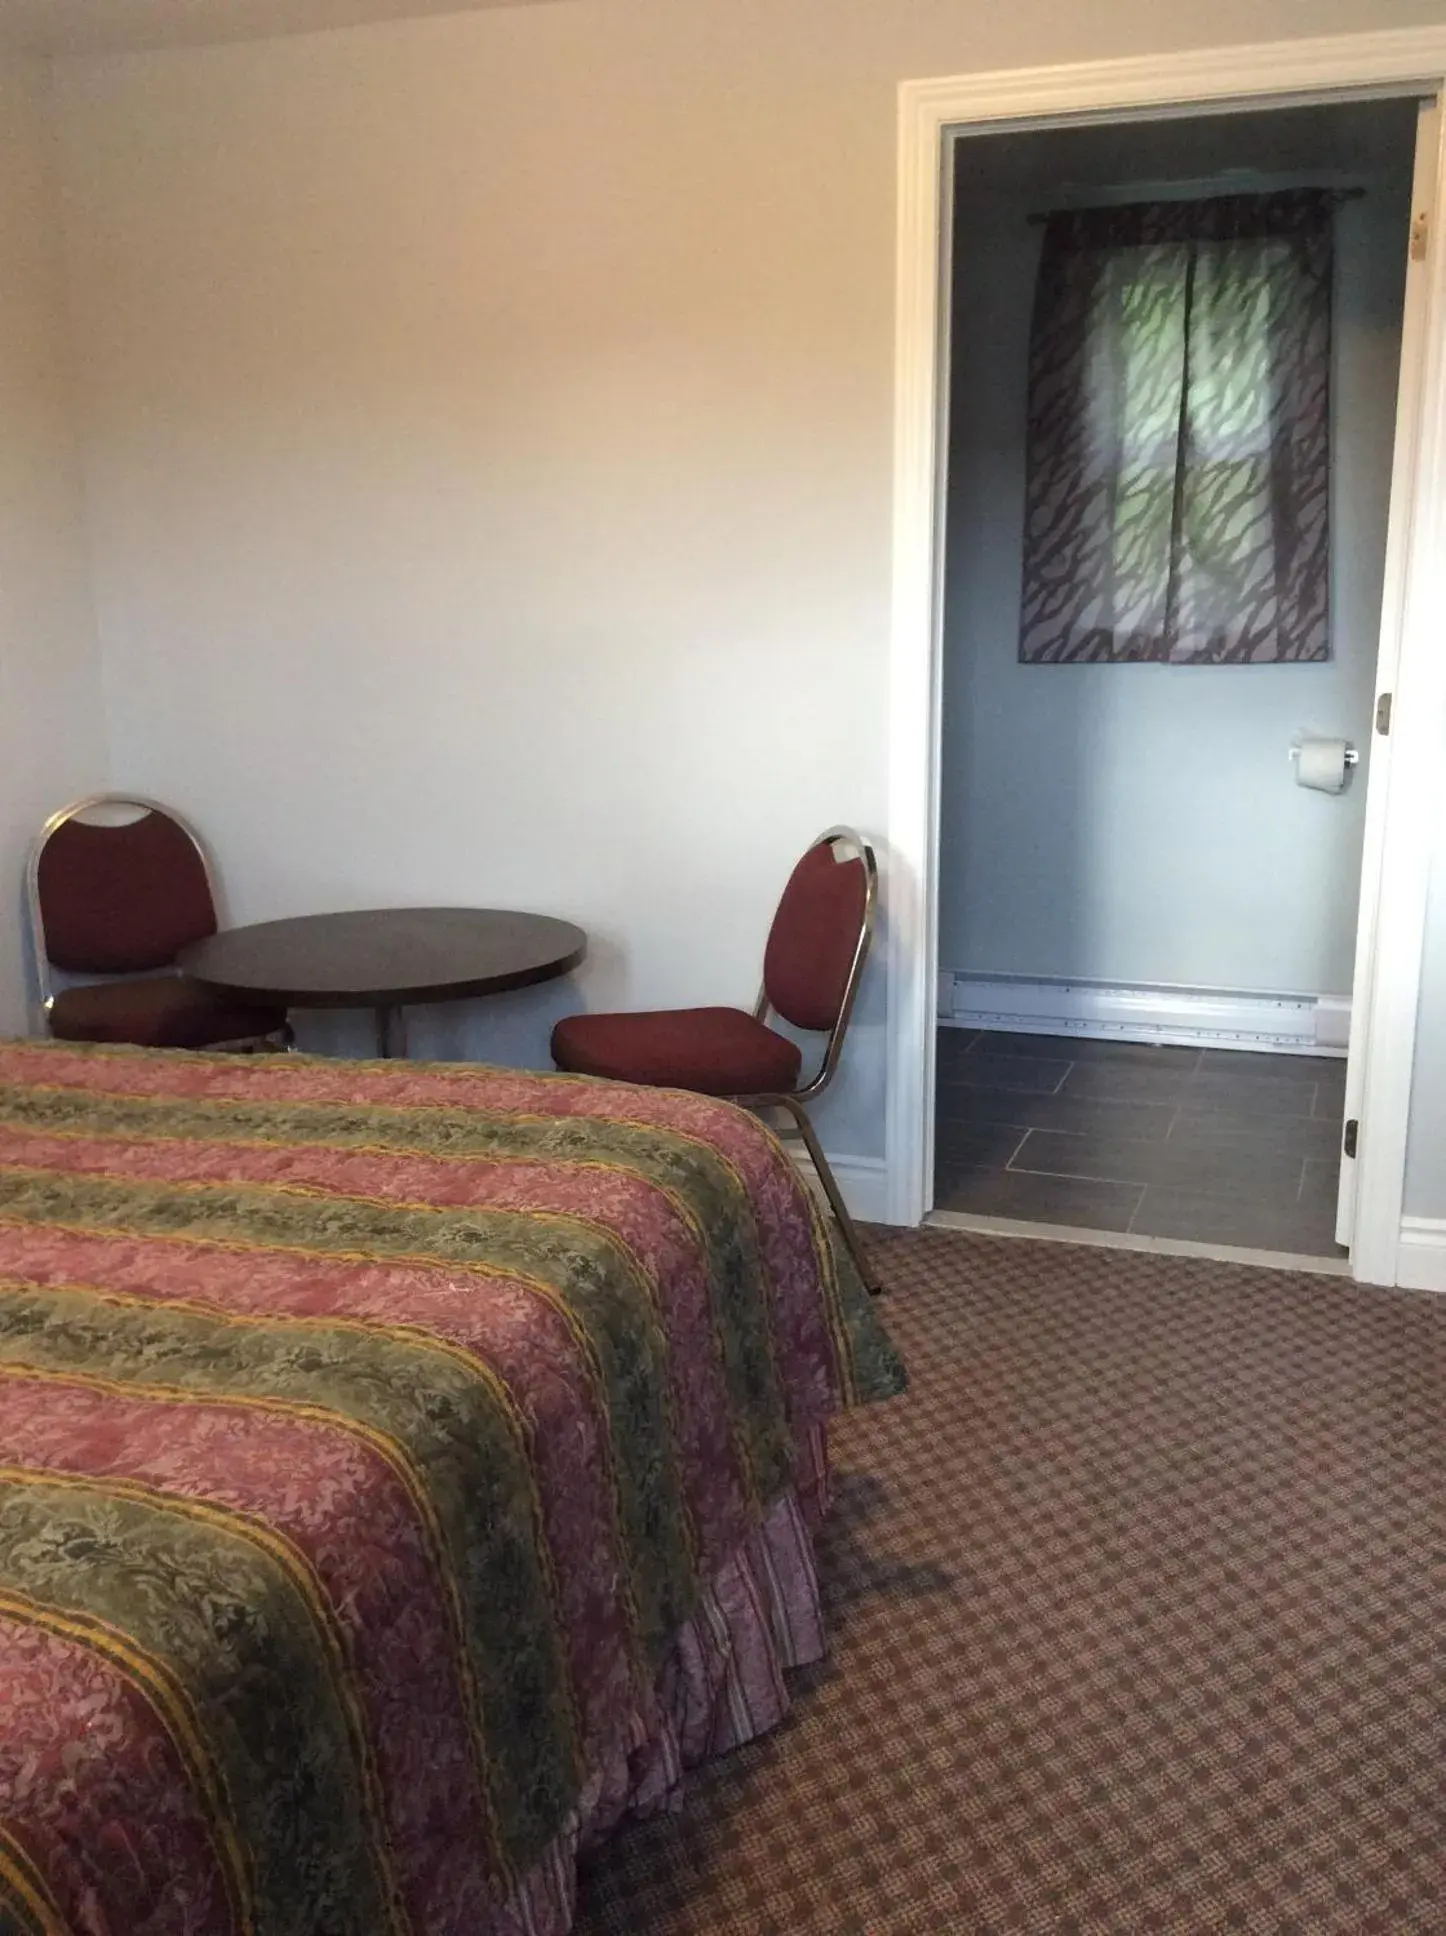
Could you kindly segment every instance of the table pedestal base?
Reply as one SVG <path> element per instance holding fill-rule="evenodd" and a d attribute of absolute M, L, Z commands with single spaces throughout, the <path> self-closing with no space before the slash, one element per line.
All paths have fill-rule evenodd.
<path fill-rule="evenodd" d="M 405 1013 L 401 1005 L 379 1005 L 375 1011 L 377 1055 L 383 1059 L 405 1059 L 408 1053 Z"/>

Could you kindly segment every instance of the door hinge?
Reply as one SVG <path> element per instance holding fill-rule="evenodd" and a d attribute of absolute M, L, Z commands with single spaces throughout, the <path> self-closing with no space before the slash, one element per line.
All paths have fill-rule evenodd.
<path fill-rule="evenodd" d="M 1343 1138 L 1343 1152 L 1348 1157 L 1354 1159 L 1357 1154 L 1359 1135 L 1359 1119 L 1350 1119 L 1345 1122 Z"/>
<path fill-rule="evenodd" d="M 1378 696 L 1375 713 L 1375 731 L 1382 736 L 1389 735 L 1391 729 L 1392 707 L 1392 693 L 1384 692 Z"/>
<path fill-rule="evenodd" d="M 1429 212 L 1420 210 L 1413 219 L 1410 234 L 1410 256 L 1413 261 L 1423 261 L 1427 255 L 1429 243 Z"/>

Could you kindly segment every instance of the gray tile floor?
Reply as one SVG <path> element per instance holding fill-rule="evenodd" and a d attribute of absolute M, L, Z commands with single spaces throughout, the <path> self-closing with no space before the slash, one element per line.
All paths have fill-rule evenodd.
<path fill-rule="evenodd" d="M 1331 1257 L 1344 1256 L 1333 1240 L 1345 1071 L 1343 1059 L 1171 1047 L 943 1028 L 939 1031 L 936 1133 L 936 1209 Z"/>

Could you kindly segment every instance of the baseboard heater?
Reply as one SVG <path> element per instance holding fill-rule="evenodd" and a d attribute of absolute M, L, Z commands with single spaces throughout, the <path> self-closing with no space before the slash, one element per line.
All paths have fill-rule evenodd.
<path fill-rule="evenodd" d="M 1085 1036 L 1126 1041 L 1344 1056 L 1349 1036 L 1350 998 L 1171 987 L 1128 986 L 941 972 L 939 980 L 939 1019 L 947 1025 L 997 1031 Z"/>

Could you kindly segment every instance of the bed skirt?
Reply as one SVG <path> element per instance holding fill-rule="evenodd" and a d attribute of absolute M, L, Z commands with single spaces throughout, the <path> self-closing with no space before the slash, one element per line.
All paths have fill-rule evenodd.
<path fill-rule="evenodd" d="M 695 1613 L 677 1632 L 647 1703 L 635 1710 L 626 1729 L 590 1776 L 564 1828 L 500 1915 L 488 1922 L 482 1936 L 567 1936 L 576 1910 L 578 1858 L 626 1821 L 681 1807 L 686 1770 L 770 1731 L 792 1705 L 783 1674 L 821 1659 L 825 1651 L 813 1538 L 827 1510 L 830 1484 L 825 1426 L 810 1431 L 796 1468 L 794 1484 L 775 1502 L 756 1531 L 717 1570 Z"/>

